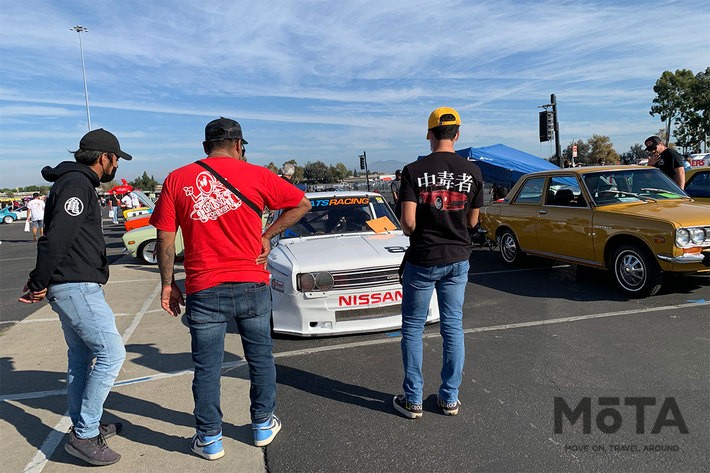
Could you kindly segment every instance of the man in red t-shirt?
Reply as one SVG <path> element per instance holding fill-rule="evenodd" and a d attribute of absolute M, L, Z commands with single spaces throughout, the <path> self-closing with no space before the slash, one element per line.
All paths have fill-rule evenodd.
<path fill-rule="evenodd" d="M 276 372 L 272 354 L 270 277 L 266 265 L 271 239 L 298 221 L 312 207 L 303 192 L 268 169 L 246 163 L 241 125 L 232 119 L 220 118 L 207 124 L 203 146 L 208 158 L 201 161 L 211 169 L 193 163 L 175 170 L 167 177 L 150 221 L 157 229 L 157 253 L 162 282 L 161 307 L 176 318 L 180 313 L 180 305 L 184 304 L 183 295 L 174 278 L 175 240 L 178 227 L 182 228 L 187 299 L 186 312 L 192 340 L 192 355 L 195 368 L 193 391 L 195 405 L 196 433 L 191 441 L 191 450 L 206 459 L 213 460 L 223 457 L 220 399 L 220 380 L 224 351 L 224 340 L 228 318 L 235 317 L 250 371 L 250 410 L 255 446 L 267 446 L 281 428 L 281 421 L 274 415 L 276 391 Z M 261 209 L 265 207 L 273 210 L 286 209 L 263 234 Z M 220 174 L 237 192 L 233 191 L 215 175 Z"/>

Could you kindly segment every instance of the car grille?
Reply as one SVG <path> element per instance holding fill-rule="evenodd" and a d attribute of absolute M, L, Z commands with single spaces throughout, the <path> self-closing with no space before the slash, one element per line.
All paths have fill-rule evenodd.
<path fill-rule="evenodd" d="M 337 271 L 330 271 L 334 281 L 333 289 L 345 290 L 346 289 L 357 289 L 375 287 L 394 284 L 399 282 L 398 270 L 398 266 L 392 266 L 390 267 L 380 267 L 364 269 Z"/>
<path fill-rule="evenodd" d="M 347 310 L 339 310 L 335 312 L 335 318 L 336 322 L 346 322 L 356 320 L 363 320 L 380 318 L 393 316 L 401 314 L 401 304 L 396 304 L 396 305 L 373 307 L 375 308 L 367 308 Z"/>

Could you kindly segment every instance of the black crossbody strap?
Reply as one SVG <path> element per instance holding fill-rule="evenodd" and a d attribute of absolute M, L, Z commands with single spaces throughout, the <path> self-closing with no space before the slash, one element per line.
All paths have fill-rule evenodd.
<path fill-rule="evenodd" d="M 249 207 L 261 218 L 264 209 L 260 209 L 259 206 L 245 196 L 223 177 L 217 172 L 207 164 L 203 161 L 199 160 L 195 162 L 195 163 L 203 167 L 209 172 Z"/>

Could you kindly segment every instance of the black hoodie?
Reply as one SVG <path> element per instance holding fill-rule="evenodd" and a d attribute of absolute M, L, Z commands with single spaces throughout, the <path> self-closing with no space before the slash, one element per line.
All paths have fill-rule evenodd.
<path fill-rule="evenodd" d="M 79 163 L 66 161 L 53 168 L 48 166 L 42 169 L 42 175 L 48 182 L 54 182 L 46 202 L 44 222 L 44 236 L 40 238 L 35 269 L 31 272 L 28 286 L 30 290 L 37 291 L 47 288 L 51 284 L 74 282 L 92 282 L 103 284 L 107 283 L 109 272 L 104 239 L 102 230 L 101 209 L 95 188 L 99 186 L 99 177 L 90 167 Z"/>

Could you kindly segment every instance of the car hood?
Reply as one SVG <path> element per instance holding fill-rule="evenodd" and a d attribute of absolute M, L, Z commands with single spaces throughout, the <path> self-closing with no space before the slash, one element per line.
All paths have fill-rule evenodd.
<path fill-rule="evenodd" d="M 293 239 L 281 240 L 276 248 L 287 258 L 291 259 L 294 266 L 309 270 L 322 270 L 363 268 L 372 267 L 393 266 L 401 263 L 404 252 L 409 245 L 409 238 L 400 233 L 390 234 L 350 235 L 303 239 Z M 274 260 L 273 263 L 284 263 L 280 258 L 279 251 L 274 251 L 271 256 Z"/>
<path fill-rule="evenodd" d="M 677 223 L 682 226 L 698 225 L 703 224 L 710 224 L 710 211 L 707 206 L 696 202 L 692 202 L 685 200 L 676 200 L 670 201 L 667 200 L 663 201 L 616 205 L 610 206 L 606 206 L 598 208 L 599 212 L 620 214 L 638 216 L 648 218 L 665 220 Z"/>

